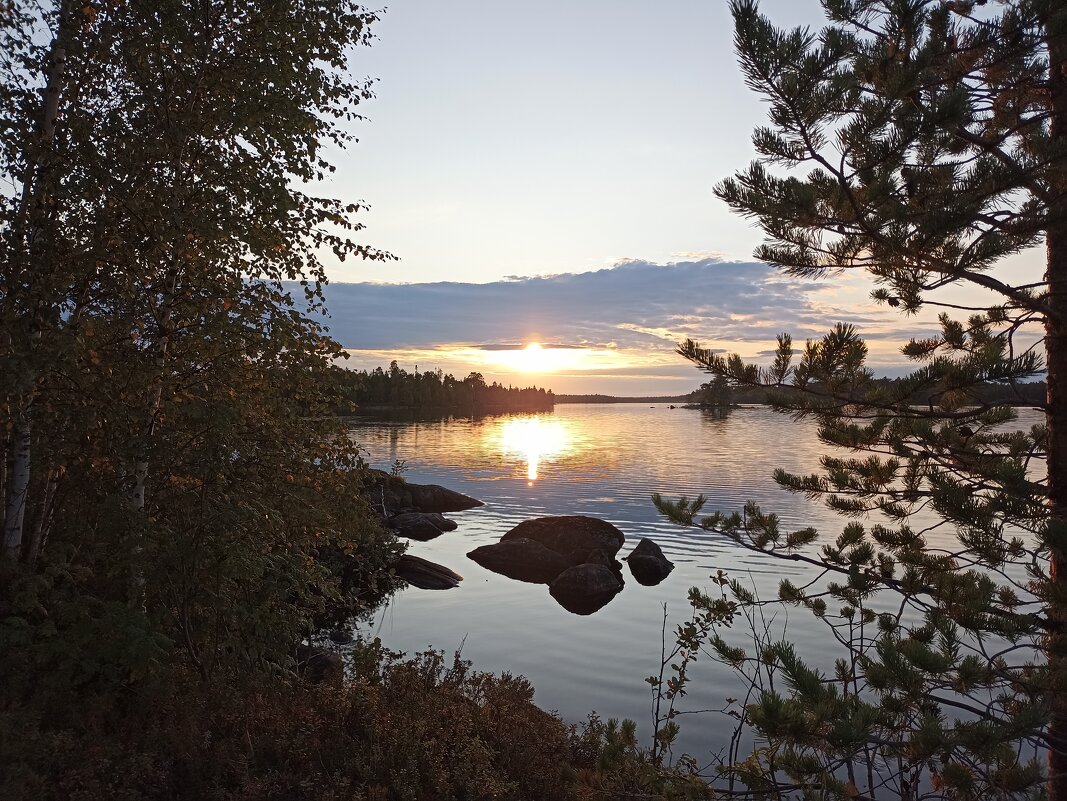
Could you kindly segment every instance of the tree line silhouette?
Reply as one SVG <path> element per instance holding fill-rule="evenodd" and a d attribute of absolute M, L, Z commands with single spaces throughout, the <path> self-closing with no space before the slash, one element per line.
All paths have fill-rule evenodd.
<path fill-rule="evenodd" d="M 409 372 L 399 367 L 396 361 L 391 361 L 388 371 L 379 366 L 369 371 L 344 371 L 341 394 L 350 404 L 349 408 L 338 411 L 342 413 L 349 413 L 355 410 L 392 409 L 467 411 L 479 412 L 520 411 L 543 411 L 552 409 L 555 402 L 554 392 L 543 388 L 506 386 L 497 382 L 487 383 L 480 372 L 472 372 L 462 380 L 439 369 L 420 373 L 416 365 L 414 372 Z"/>

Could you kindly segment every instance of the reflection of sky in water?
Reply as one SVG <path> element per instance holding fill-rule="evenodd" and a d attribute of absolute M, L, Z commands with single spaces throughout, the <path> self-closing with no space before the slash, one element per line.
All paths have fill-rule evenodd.
<path fill-rule="evenodd" d="M 722 420 L 696 411 L 638 404 L 613 405 L 561 405 L 548 414 L 411 423 L 367 422 L 354 429 L 354 437 L 368 449 L 373 465 L 387 469 L 395 458 L 407 460 L 409 481 L 439 483 L 485 501 L 487 506 L 452 516 L 460 527 L 430 542 L 411 544 L 410 553 L 447 565 L 466 577 L 460 588 L 445 592 L 405 590 L 377 615 L 371 628 L 389 647 L 410 652 L 431 646 L 447 650 L 458 648 L 481 669 L 525 674 L 535 684 L 537 702 L 575 722 L 593 708 L 604 717 L 631 717 L 643 724 L 649 719 L 648 688 L 641 680 L 657 671 L 665 605 L 669 632 L 688 615 L 687 591 L 692 585 L 715 591 L 708 577 L 720 568 L 765 598 L 773 598 L 783 577 L 800 578 L 803 568 L 752 553 L 704 531 L 674 527 L 658 516 L 649 499 L 656 490 L 668 497 L 707 495 L 706 511 L 739 511 L 749 499 L 780 515 L 784 530 L 814 525 L 826 540 L 837 536 L 847 521 L 814 502 L 779 489 L 770 478 L 775 466 L 803 474 L 818 470 L 818 457 L 830 449 L 818 442 L 814 426 L 762 408 L 741 408 Z M 560 610 L 542 585 L 523 584 L 486 571 L 465 556 L 471 549 L 494 542 L 521 520 L 549 514 L 587 514 L 615 523 L 627 536 L 622 557 L 644 536 L 656 541 L 677 569 L 658 587 L 641 587 L 626 573 L 626 587 L 609 605 L 585 619 Z M 767 607 L 771 634 L 794 640 L 802 652 L 832 658 L 839 655 L 824 625 L 802 609 Z M 689 708 L 719 708 L 724 697 L 737 695 L 738 687 L 729 671 L 704 659 L 695 667 Z M 721 717 L 695 715 L 683 722 L 682 749 L 705 754 L 730 734 Z M 727 637 L 746 645 L 746 630 L 742 624 Z M 1033 412 L 1021 411 L 1020 428 L 1037 421 Z M 932 544 L 947 534 L 930 534 Z"/>

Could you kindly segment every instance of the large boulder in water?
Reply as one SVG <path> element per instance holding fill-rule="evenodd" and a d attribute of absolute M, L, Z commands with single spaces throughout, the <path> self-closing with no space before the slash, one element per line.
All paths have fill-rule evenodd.
<path fill-rule="evenodd" d="M 553 598 L 565 609 L 575 614 L 588 615 L 600 609 L 613 599 L 623 588 L 623 582 L 620 576 L 609 568 L 599 564 L 581 564 L 563 571 L 551 584 L 549 590 Z"/>
<path fill-rule="evenodd" d="M 409 483 L 403 479 L 380 470 L 367 470 L 368 479 L 365 491 L 372 505 L 378 509 L 382 507 L 391 512 L 413 511 L 442 513 L 462 511 L 484 505 L 481 501 L 438 485 Z"/>
<path fill-rule="evenodd" d="M 397 535 L 421 541 L 427 541 L 435 538 L 446 531 L 451 531 L 457 528 L 456 522 L 448 519 L 439 513 L 425 512 L 405 512 L 388 519 L 386 523 Z"/>
<path fill-rule="evenodd" d="M 468 558 L 487 569 L 513 579 L 534 583 L 550 583 L 571 566 L 570 562 L 562 555 L 533 540 L 525 538 L 512 538 L 507 540 L 477 548 L 467 554 Z"/>
<path fill-rule="evenodd" d="M 394 568 L 397 576 L 403 579 L 412 586 L 422 589 L 442 590 L 456 587 L 464 578 L 447 567 L 406 553 L 398 558 Z"/>
<path fill-rule="evenodd" d="M 536 541 L 567 558 L 573 564 L 580 564 L 588 561 L 597 550 L 612 558 L 624 544 L 624 536 L 620 530 L 610 523 L 596 518 L 585 516 L 550 516 L 524 521 L 503 535 L 501 542 L 523 538 Z"/>
<path fill-rule="evenodd" d="M 625 557 L 631 573 L 640 584 L 647 586 L 653 586 L 658 584 L 666 578 L 674 568 L 674 564 L 665 557 L 659 546 L 650 539 L 642 538 L 638 544 L 630 554 Z"/>

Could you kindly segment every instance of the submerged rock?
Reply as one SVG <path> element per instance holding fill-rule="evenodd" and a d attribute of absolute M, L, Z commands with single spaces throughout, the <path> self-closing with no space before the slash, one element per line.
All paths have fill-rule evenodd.
<path fill-rule="evenodd" d="M 386 521 L 386 525 L 395 531 L 397 535 L 421 541 L 427 541 L 435 538 L 445 532 L 455 530 L 457 526 L 456 522 L 445 517 L 439 513 L 427 512 L 405 512 L 394 516 Z"/>
<path fill-rule="evenodd" d="M 523 538 L 536 541 L 567 558 L 573 565 L 587 562 L 596 551 L 603 551 L 610 559 L 618 552 L 624 543 L 624 534 L 611 523 L 589 516 L 550 516 L 524 521 L 503 535 L 501 542 Z"/>
<path fill-rule="evenodd" d="M 395 564 L 395 574 L 412 586 L 422 589 L 440 590 L 454 588 L 463 580 L 462 576 L 442 565 L 408 554 L 402 554 Z"/>
<path fill-rule="evenodd" d="M 566 610 L 579 615 L 592 614 L 610 602 L 623 589 L 623 582 L 620 576 L 609 568 L 599 564 L 582 564 L 563 571 L 551 584 L 549 590 L 553 598 Z"/>
<path fill-rule="evenodd" d="M 495 544 L 485 545 L 475 549 L 467 554 L 468 558 L 487 569 L 513 579 L 534 583 L 550 583 L 564 571 L 573 566 L 564 556 L 534 540 L 519 537 L 503 540 Z"/>
<path fill-rule="evenodd" d="M 378 509 L 384 508 L 393 513 L 407 511 L 432 512 L 440 513 L 462 511 L 484 505 L 481 501 L 441 486 L 432 484 L 415 484 L 380 470 L 367 470 L 368 480 L 366 492 L 371 504 Z"/>
<path fill-rule="evenodd" d="M 631 573 L 637 582 L 646 586 L 653 586 L 658 584 L 666 578 L 674 568 L 674 564 L 666 558 L 658 545 L 650 539 L 642 538 L 638 544 L 630 554 L 625 557 Z"/>

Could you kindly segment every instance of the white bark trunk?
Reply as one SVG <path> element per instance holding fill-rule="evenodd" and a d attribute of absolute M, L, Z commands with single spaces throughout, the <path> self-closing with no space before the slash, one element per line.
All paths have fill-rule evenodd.
<path fill-rule="evenodd" d="M 30 416 L 30 408 L 26 407 L 16 422 L 12 434 L 12 466 L 8 480 L 8 491 L 5 509 L 3 545 L 3 553 L 5 557 L 17 558 L 22 545 L 24 520 L 29 488 L 32 447 L 32 422 Z"/>
<path fill-rule="evenodd" d="M 35 272 L 42 267 L 34 262 L 42 235 L 39 206 L 54 169 L 48 162 L 49 151 L 55 135 L 67 65 L 65 42 L 69 22 L 66 8 L 61 8 L 48 64 L 48 76 L 44 93 L 39 132 L 40 155 L 30 166 L 24 183 L 20 208 L 16 216 L 16 262 L 21 261 L 21 254 L 29 253 L 28 281 L 32 282 Z M 16 380 L 16 401 L 18 409 L 12 433 L 12 469 L 7 481 L 3 540 L 1 553 L 5 556 L 17 556 L 22 546 L 25 516 L 31 477 L 33 392 L 37 377 L 29 370 Z M 35 349 L 42 331 L 34 326 L 31 330 L 28 344 L 31 351 Z M 28 218 L 30 222 L 28 231 L 22 226 Z"/>

